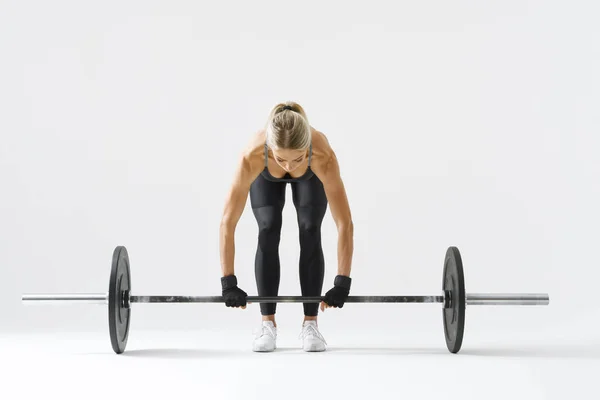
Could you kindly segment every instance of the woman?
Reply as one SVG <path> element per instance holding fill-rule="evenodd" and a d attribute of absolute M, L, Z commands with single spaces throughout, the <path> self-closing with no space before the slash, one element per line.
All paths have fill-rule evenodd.
<path fill-rule="evenodd" d="M 222 275 L 222 292 L 227 306 L 245 308 L 247 293 L 238 287 L 234 269 L 234 231 L 245 206 L 249 192 L 253 211 L 259 227 L 258 244 L 255 260 L 255 275 L 259 296 L 277 296 L 280 278 L 279 246 L 282 221 L 282 211 L 285 201 L 286 183 L 291 183 L 293 202 L 297 212 L 300 247 L 299 274 L 302 296 L 321 296 L 324 273 L 324 258 L 321 243 L 321 225 L 328 203 L 338 231 L 338 267 L 333 288 L 327 292 L 321 306 L 322 311 L 329 307 L 342 307 L 349 293 L 351 280 L 350 273 L 353 248 L 353 225 L 348 202 L 335 154 L 324 134 L 312 128 L 302 107 L 293 101 L 276 105 L 271 111 L 265 128 L 256 133 L 240 158 L 233 183 L 227 197 L 220 229 L 220 251 Z M 326 342 L 317 327 L 318 303 L 303 303 L 304 317 L 301 334 L 304 351 L 322 351 L 326 349 Z M 276 303 L 261 303 L 262 329 L 253 342 L 253 351 L 272 351 L 276 348 L 277 326 L 275 320 Z"/>

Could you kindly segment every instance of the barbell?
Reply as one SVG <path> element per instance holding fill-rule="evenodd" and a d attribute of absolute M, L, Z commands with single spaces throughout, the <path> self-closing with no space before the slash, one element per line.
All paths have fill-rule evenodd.
<path fill-rule="evenodd" d="M 447 249 L 444 260 L 442 283 L 442 291 L 440 295 L 420 296 L 399 295 L 395 296 L 348 296 L 346 303 L 442 303 L 442 311 L 444 335 L 448 350 L 452 353 L 459 353 L 463 340 L 465 323 L 466 305 L 549 305 L 549 295 L 545 293 L 541 294 L 469 294 L 465 292 L 464 274 L 461 256 L 457 247 L 452 246 Z M 223 296 L 194 296 L 132 295 L 130 265 L 128 253 L 124 246 L 117 246 L 113 253 L 108 293 L 87 294 L 22 294 L 23 303 L 83 303 L 108 305 L 109 332 L 112 348 L 117 355 L 123 353 L 127 345 L 131 315 L 131 304 L 136 303 L 224 303 Z M 248 296 L 247 301 L 251 303 L 319 303 L 324 300 L 324 296 Z"/>

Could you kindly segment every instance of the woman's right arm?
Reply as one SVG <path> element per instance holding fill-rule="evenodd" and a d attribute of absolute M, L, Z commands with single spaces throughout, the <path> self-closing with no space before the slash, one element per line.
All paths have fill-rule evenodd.
<path fill-rule="evenodd" d="M 235 173 L 233 182 L 227 195 L 220 227 L 220 239 L 219 241 L 222 276 L 234 275 L 234 264 L 235 248 L 234 239 L 236 226 L 244 210 L 251 184 L 260 172 L 254 170 L 250 161 L 250 155 L 245 152 L 241 156 Z"/>

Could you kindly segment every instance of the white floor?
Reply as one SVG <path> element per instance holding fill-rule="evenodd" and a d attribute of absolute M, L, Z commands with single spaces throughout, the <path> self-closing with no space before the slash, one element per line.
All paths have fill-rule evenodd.
<path fill-rule="evenodd" d="M 486 342 L 480 332 L 467 338 L 459 355 L 448 354 L 441 333 L 402 335 L 392 332 L 323 332 L 329 343 L 328 351 L 321 353 L 305 353 L 299 349 L 298 329 L 288 328 L 280 331 L 277 351 L 273 353 L 254 353 L 249 349 L 253 330 L 159 332 L 145 330 L 131 332 L 126 352 L 118 356 L 112 352 L 106 332 L 3 334 L 0 338 L 1 394 L 1 399 L 80 399 L 145 398 L 254 399 L 369 399 L 375 396 L 385 399 L 504 399 L 508 398 L 539 399 L 600 399 L 597 379 L 600 375 L 600 341 L 550 338 L 542 341 L 536 334 L 513 336 L 491 332 Z"/>

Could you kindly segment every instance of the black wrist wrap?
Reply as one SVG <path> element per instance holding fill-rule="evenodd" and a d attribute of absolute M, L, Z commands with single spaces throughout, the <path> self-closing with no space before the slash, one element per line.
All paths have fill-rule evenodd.
<path fill-rule="evenodd" d="M 221 281 L 222 289 L 223 291 L 234 287 L 237 286 L 237 279 L 235 275 L 229 275 L 227 276 L 221 277 Z"/>
<path fill-rule="evenodd" d="M 341 275 L 337 275 L 334 280 L 334 286 L 342 287 L 343 288 L 349 291 L 350 290 L 351 282 L 351 278 L 347 276 Z"/>

